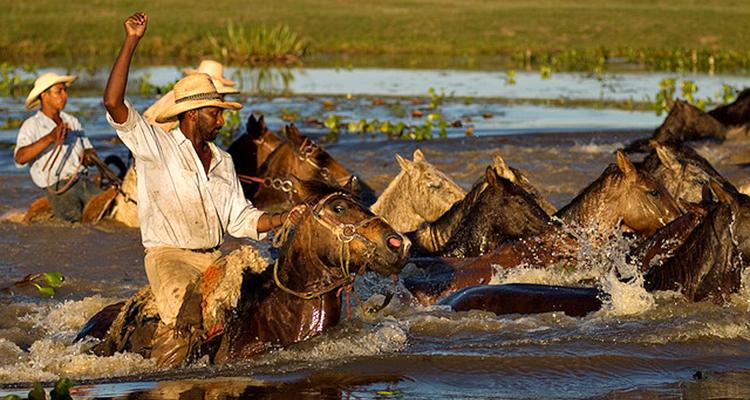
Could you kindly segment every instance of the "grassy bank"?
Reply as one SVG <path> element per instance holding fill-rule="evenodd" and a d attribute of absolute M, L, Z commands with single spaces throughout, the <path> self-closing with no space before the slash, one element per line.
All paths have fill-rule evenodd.
<path fill-rule="evenodd" d="M 750 3 L 742 1 L 611 0 L 607 1 L 529 0 L 492 1 L 488 0 L 383 0 L 376 2 L 329 0 L 248 1 L 236 2 L 217 0 L 210 2 L 163 0 L 157 2 L 106 0 L 35 0 L 31 1 L 1 0 L 0 57 L 6 61 L 43 63 L 53 59 L 75 64 L 110 62 L 122 38 L 122 19 L 135 10 L 147 11 L 151 17 L 148 36 L 139 49 L 140 60 L 152 63 L 194 63 L 198 58 L 215 54 L 210 37 L 226 36 L 228 23 L 249 28 L 286 25 L 307 42 L 307 54 L 317 55 L 317 59 L 338 62 L 347 56 L 361 57 L 378 56 L 404 61 L 423 59 L 435 56 L 465 59 L 502 56 L 514 63 L 583 65 L 579 69 L 591 69 L 604 60 L 623 57 L 633 61 L 664 63 L 659 69 L 674 69 L 686 63 L 701 69 L 725 65 L 734 69 L 746 69 L 750 54 L 747 44 L 750 34 Z M 551 59 L 548 55 L 559 55 L 558 60 Z"/>

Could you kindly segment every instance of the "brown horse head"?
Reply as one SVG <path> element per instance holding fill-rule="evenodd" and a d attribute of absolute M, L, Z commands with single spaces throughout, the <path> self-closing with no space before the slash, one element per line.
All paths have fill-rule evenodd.
<path fill-rule="evenodd" d="M 414 151 L 413 162 L 403 158 L 397 154 L 396 158 L 401 168 L 399 174 L 394 178 L 375 204 L 372 206 L 372 210 L 385 218 L 400 232 L 408 232 L 416 230 L 421 223 L 435 221 L 449 209 L 455 203 L 463 198 L 466 192 L 446 175 L 426 161 L 421 151 L 418 149 Z"/>
<path fill-rule="evenodd" d="M 301 134 L 293 124 L 285 128 L 288 140 L 277 147 L 260 168 L 258 175 L 270 183 L 261 185 L 252 199 L 257 208 L 269 210 L 285 210 L 292 206 L 289 192 L 282 189 L 289 186 L 288 182 L 293 176 L 302 181 L 324 181 L 331 185 L 340 187 L 350 180 L 353 175 L 324 150 L 307 137 Z M 369 188 L 361 182 L 355 180 L 355 190 L 358 194 L 373 197 Z"/>
<path fill-rule="evenodd" d="M 493 249 L 504 242 L 538 234 L 549 227 L 550 217 L 527 191 L 519 185 L 497 174 L 495 169 L 488 167 L 485 172 L 485 179 L 486 187 L 460 221 L 455 231 L 442 249 L 441 254 L 445 256 L 458 257 L 478 257 Z"/>
<path fill-rule="evenodd" d="M 732 226 L 731 230 L 733 235 L 732 242 L 735 244 L 745 260 L 750 260 L 750 197 L 736 191 L 727 190 L 725 186 L 711 180 L 710 185 L 711 190 L 719 203 L 730 207 L 731 211 L 731 221 L 726 222 Z"/>
<path fill-rule="evenodd" d="M 257 177 L 261 166 L 267 158 L 283 141 L 269 130 L 265 123 L 262 114 L 257 120 L 252 114 L 248 118 L 246 126 L 246 133 L 234 141 L 227 150 L 232 158 L 237 174 L 246 177 Z M 251 199 L 258 189 L 258 183 L 243 179 L 242 184 L 243 190 L 245 197 Z"/>
<path fill-rule="evenodd" d="M 602 233 L 609 232 L 619 221 L 626 227 L 641 234 L 651 235 L 658 229 L 680 215 L 679 208 L 673 198 L 659 182 L 647 173 L 639 171 L 622 151 L 617 150 L 617 164 L 610 165 L 599 178 L 582 191 L 572 202 L 556 214 L 566 223 L 584 227 L 592 227 Z"/>
<path fill-rule="evenodd" d="M 651 141 L 651 146 L 654 150 L 638 167 L 660 181 L 683 209 L 691 208 L 691 204 L 701 203 L 703 188 L 712 181 L 719 183 L 728 191 L 736 191 L 732 184 L 717 172 L 706 159 L 697 154 L 692 148 L 684 144 L 662 143 Z"/>
<path fill-rule="evenodd" d="M 318 260 L 329 269 L 329 273 L 340 276 L 342 269 L 352 274 L 366 268 L 383 275 L 398 274 L 408 259 L 410 243 L 408 239 L 396 231 L 383 220 L 361 205 L 347 188 L 335 187 L 319 181 L 306 181 L 299 184 L 297 193 L 309 208 L 297 228 L 295 236 L 290 242 L 290 253 L 306 253 L 305 258 Z"/>

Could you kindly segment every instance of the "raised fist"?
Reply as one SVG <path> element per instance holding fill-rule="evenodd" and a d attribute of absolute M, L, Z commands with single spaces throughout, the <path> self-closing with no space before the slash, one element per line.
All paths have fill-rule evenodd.
<path fill-rule="evenodd" d="M 139 38 L 143 36 L 146 30 L 147 26 L 148 18 L 146 14 L 142 12 L 137 12 L 126 19 L 124 25 L 127 36 L 134 36 Z"/>

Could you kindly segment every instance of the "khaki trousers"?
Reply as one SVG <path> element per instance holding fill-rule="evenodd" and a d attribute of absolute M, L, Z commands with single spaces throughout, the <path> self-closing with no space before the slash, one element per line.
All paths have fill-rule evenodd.
<path fill-rule="evenodd" d="M 198 279 L 205 270 L 221 256 L 221 252 L 217 251 L 202 253 L 184 249 L 165 247 L 147 248 L 144 263 L 148 281 L 155 298 L 158 311 L 161 319 L 164 324 L 174 327 L 176 319 L 183 302 L 187 286 Z"/>

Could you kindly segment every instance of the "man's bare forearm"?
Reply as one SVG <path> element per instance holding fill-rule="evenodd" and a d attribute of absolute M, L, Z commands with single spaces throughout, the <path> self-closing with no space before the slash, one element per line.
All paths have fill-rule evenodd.
<path fill-rule="evenodd" d="M 111 71 L 105 90 L 103 99 L 105 107 L 115 123 L 123 123 L 127 120 L 128 110 L 124 102 L 124 96 L 131 62 L 138 43 L 145 33 L 147 25 L 148 19 L 146 14 L 139 12 L 127 18 L 124 25 L 126 35 L 122 46 Z"/>
<path fill-rule="evenodd" d="M 127 120 L 128 110 L 124 102 L 124 95 L 127 83 L 131 61 L 140 38 L 136 36 L 126 36 L 125 40 L 114 64 L 104 93 L 104 105 L 108 112 L 116 123 L 123 123 Z"/>
<path fill-rule="evenodd" d="M 15 156 L 15 162 L 22 165 L 27 163 L 36 157 L 46 149 L 51 144 L 55 142 L 55 137 L 52 131 L 50 133 L 44 136 L 35 142 L 28 145 L 22 147 L 17 150 Z"/>

